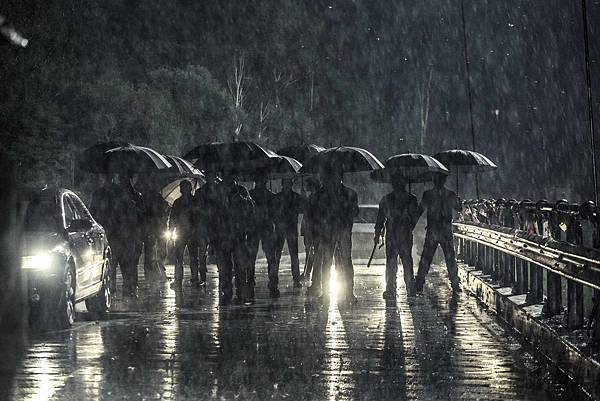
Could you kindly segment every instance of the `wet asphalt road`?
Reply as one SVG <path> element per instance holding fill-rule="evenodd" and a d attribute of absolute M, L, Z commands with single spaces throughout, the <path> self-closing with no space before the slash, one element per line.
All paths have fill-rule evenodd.
<path fill-rule="evenodd" d="M 69 331 L 34 334 L 14 384 L 14 399 L 25 400 L 143 399 L 296 400 L 416 400 L 479 399 L 530 400 L 573 399 L 573 393 L 564 389 L 544 367 L 467 295 L 452 298 L 442 268 L 432 268 L 424 296 L 408 301 L 401 283 L 397 305 L 388 307 L 381 297 L 384 267 L 380 264 L 367 269 L 363 264 L 356 268 L 356 294 L 360 301 L 354 308 L 337 304 L 333 293 L 330 307 L 306 306 L 303 291 L 292 292 L 289 263 L 281 268 L 281 299 L 270 301 L 266 287 L 266 266 L 257 269 L 257 301 L 255 305 L 218 307 L 216 267 L 210 266 L 207 290 L 192 290 L 187 281 L 182 298 L 165 285 L 151 288 L 141 287 L 139 301 L 118 300 L 108 321 L 86 321 L 87 313 L 81 312 L 77 324 Z"/>

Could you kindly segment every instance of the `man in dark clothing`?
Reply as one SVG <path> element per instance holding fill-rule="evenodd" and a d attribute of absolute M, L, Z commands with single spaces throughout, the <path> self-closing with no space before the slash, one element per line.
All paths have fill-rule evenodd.
<path fill-rule="evenodd" d="M 196 191 L 194 198 L 194 222 L 197 256 L 200 278 L 200 284 L 206 283 L 207 265 L 208 251 L 210 246 L 214 254 L 217 254 L 216 250 L 221 247 L 223 234 L 221 227 L 225 224 L 222 222 L 223 214 L 221 210 L 223 206 L 222 204 L 223 192 L 221 182 L 216 173 L 212 172 L 206 172 L 206 183 Z M 220 261 L 217 259 L 217 266 Z"/>
<path fill-rule="evenodd" d="M 115 175 L 113 182 L 106 185 L 94 193 L 91 208 L 98 217 L 100 222 L 105 228 L 112 253 L 112 261 L 110 275 L 112 291 L 116 294 L 116 279 L 117 265 L 121 268 L 123 279 L 123 292 L 124 296 L 136 297 L 137 293 L 137 265 L 142 248 L 141 217 L 144 213 L 143 200 L 138 192 L 134 190 L 129 177 Z"/>
<path fill-rule="evenodd" d="M 142 183 L 142 195 L 144 199 L 145 211 L 143 226 L 144 230 L 144 267 L 145 279 L 150 282 L 156 282 L 164 280 L 166 277 L 165 271 L 159 256 L 159 244 L 161 236 L 167 228 L 168 212 L 168 204 L 163 198 L 161 194 L 154 188 L 154 184 L 150 181 L 150 176 L 147 176 Z"/>
<path fill-rule="evenodd" d="M 309 282 L 312 271 L 315 264 L 316 254 L 315 254 L 314 225 L 310 220 L 306 210 L 302 218 L 301 229 L 301 235 L 303 236 L 306 255 L 304 271 L 300 278 Z M 310 203 L 312 198 L 321 185 L 319 181 L 315 178 L 310 177 L 306 179 L 306 188 L 309 193 L 306 206 L 307 208 Z"/>
<path fill-rule="evenodd" d="M 176 234 L 174 251 L 176 260 L 175 265 L 175 276 L 170 288 L 181 291 L 184 272 L 183 263 L 183 259 L 186 246 L 190 252 L 193 248 L 194 244 L 194 233 L 192 220 L 193 211 L 192 184 L 188 181 L 182 181 L 180 187 L 181 197 L 175 200 L 172 207 L 169 220 L 169 229 Z M 199 287 L 197 259 L 192 257 L 190 262 L 191 276 L 191 281 L 193 286 Z"/>
<path fill-rule="evenodd" d="M 420 262 L 415 284 L 416 293 L 422 292 L 425 279 L 430 267 L 433 257 L 438 245 L 440 245 L 444 253 L 449 278 L 454 292 L 460 292 L 453 240 L 452 223 L 452 218 L 453 210 L 461 211 L 461 203 L 456 193 L 444 187 L 447 176 L 439 174 L 434 177 L 434 188 L 425 191 L 420 206 L 420 211 L 427 210 L 427 230 Z"/>
<path fill-rule="evenodd" d="M 398 255 L 401 259 L 404 273 L 404 279 L 408 296 L 414 296 L 414 279 L 412 254 L 413 238 L 412 232 L 421 213 L 419 209 L 417 198 L 412 194 L 406 191 L 406 182 L 400 177 L 393 177 L 392 182 L 393 192 L 383 197 L 380 203 L 375 229 L 374 243 L 378 245 L 385 226 L 386 254 L 386 289 L 382 297 L 387 300 L 396 300 L 396 286 L 398 263 Z"/>
<path fill-rule="evenodd" d="M 307 201 L 305 197 L 293 191 L 293 181 L 290 179 L 282 179 L 282 191 L 277 195 L 276 232 L 276 260 L 277 266 L 279 266 L 285 240 L 287 241 L 291 262 L 291 268 L 294 288 L 301 288 L 299 265 L 298 250 L 298 216 L 304 211 Z"/>
<path fill-rule="evenodd" d="M 322 290 L 324 302 L 328 302 L 330 290 L 329 285 L 331 268 L 335 253 L 336 259 L 336 269 L 338 276 L 342 278 L 342 289 L 341 300 L 345 297 L 347 301 L 355 302 L 356 298 L 353 293 L 354 283 L 354 272 L 351 253 L 352 247 L 352 232 L 353 220 L 359 213 L 357 192 L 343 185 L 341 172 L 331 172 L 323 176 L 323 185 L 312 198 L 308 210 L 310 222 L 315 222 L 315 226 L 318 265 L 313 272 L 312 284 L 309 293 L 316 293 Z"/>
<path fill-rule="evenodd" d="M 255 265 L 260 242 L 267 259 L 270 295 L 273 299 L 279 297 L 280 293 L 278 289 L 278 265 L 276 255 L 276 245 L 275 216 L 277 208 L 277 198 L 275 194 L 266 188 L 267 180 L 266 176 L 262 176 L 255 179 L 254 188 L 250 191 L 250 195 L 255 204 L 255 217 L 249 241 L 250 258 L 251 266 L 249 274 L 250 284 L 250 288 L 253 294 L 255 281 Z"/>
<path fill-rule="evenodd" d="M 225 304 L 231 302 L 233 293 L 232 284 L 232 275 L 235 279 L 236 301 L 240 303 L 253 300 L 254 296 L 254 284 L 253 265 L 250 250 L 249 241 L 253 232 L 253 228 L 251 222 L 255 221 L 255 205 L 247 190 L 242 186 L 238 185 L 232 176 L 225 176 L 223 182 L 224 196 L 222 205 L 224 212 L 224 224 L 221 228 L 224 234 L 222 245 L 218 251 L 217 257 L 220 261 L 219 276 L 221 291 L 221 302 Z"/>

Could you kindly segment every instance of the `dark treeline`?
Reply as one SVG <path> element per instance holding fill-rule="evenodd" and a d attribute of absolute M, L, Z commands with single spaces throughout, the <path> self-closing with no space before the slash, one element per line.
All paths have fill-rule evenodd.
<path fill-rule="evenodd" d="M 79 150 L 98 141 L 117 139 L 151 146 L 162 152 L 180 154 L 195 144 L 216 140 L 254 140 L 275 149 L 282 145 L 304 141 L 328 146 L 342 144 L 366 147 L 382 158 L 406 151 L 429 153 L 456 147 L 471 148 L 460 8 L 459 0 L 377 1 L 189 1 L 111 1 L 55 0 L 51 2 L 6 0 L 0 8 L 31 41 L 25 52 L 3 47 L 0 68 L 0 140 L 17 160 L 21 181 L 34 185 L 44 183 L 73 186 L 77 176 L 73 161 Z M 466 34 L 471 63 L 476 148 L 498 162 L 499 172 L 480 178 L 483 195 L 552 198 L 565 194 L 573 200 L 592 197 L 590 137 L 588 132 L 581 3 L 577 1 L 549 0 L 465 1 Z M 597 61 L 600 48 L 600 1 L 588 0 L 597 122 L 600 73 Z"/>

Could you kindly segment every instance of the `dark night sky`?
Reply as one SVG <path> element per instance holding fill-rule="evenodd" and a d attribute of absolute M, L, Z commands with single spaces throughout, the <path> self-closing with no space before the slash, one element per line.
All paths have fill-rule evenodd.
<path fill-rule="evenodd" d="M 2 48 L 4 62 L 0 67 L 2 91 L 6 94 L 0 113 L 1 141 L 27 164 L 44 163 L 48 153 L 40 152 L 24 157 L 26 146 L 16 147 L 15 138 L 45 138 L 51 153 L 61 152 L 64 139 L 69 137 L 76 151 L 100 137 L 84 123 L 90 114 L 80 90 L 89 82 L 117 78 L 137 89 L 145 84 L 152 71 L 196 65 L 205 67 L 224 90 L 231 79 L 235 56 L 244 56 L 247 79 L 245 113 L 254 120 L 261 102 L 278 106 L 265 130 L 272 133 L 264 143 L 275 148 L 302 138 L 325 145 L 344 143 L 367 147 L 381 158 L 407 151 L 431 153 L 453 147 L 471 148 L 471 142 L 459 0 L 378 1 L 246 2 L 223 1 L 111 2 L 60 0 L 48 5 L 26 0 L 4 2 L 0 11 L 9 16 L 32 43 L 25 51 Z M 497 162 L 499 172 L 480 177 L 483 194 L 552 199 L 565 194 L 574 201 L 592 196 L 581 8 L 580 1 L 556 0 L 464 1 L 467 41 L 470 58 L 476 148 Z M 600 0 L 588 0 L 596 120 L 600 121 L 599 105 L 600 75 L 597 60 L 600 53 Z M 197 142 L 228 136 L 225 131 L 206 133 L 192 130 L 159 141 L 153 133 L 146 136 L 150 144 L 178 150 Z M 258 139 L 254 124 L 248 123 L 243 134 L 246 139 Z M 422 120 L 430 94 L 427 124 Z M 310 87 L 314 94 L 312 110 L 309 106 Z M 126 127 L 118 134 L 128 139 Z M 58 156 L 56 163 L 63 165 L 66 159 Z M 274 79 L 279 71 L 285 82 Z M 31 112 L 38 107 L 46 112 Z"/>

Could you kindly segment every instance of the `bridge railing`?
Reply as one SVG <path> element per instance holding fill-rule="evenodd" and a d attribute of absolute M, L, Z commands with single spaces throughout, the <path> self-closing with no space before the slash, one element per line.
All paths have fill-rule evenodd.
<path fill-rule="evenodd" d="M 464 202 L 460 220 L 453 225 L 460 257 L 464 262 L 487 275 L 500 286 L 511 288 L 512 295 L 526 295 L 526 304 L 543 304 L 543 313 L 549 316 L 564 314 L 567 326 L 571 329 L 581 328 L 594 309 L 594 303 L 600 301 L 600 248 L 597 243 L 600 211 L 592 204 L 574 205 L 563 202 L 551 204 L 547 202 L 478 200 Z"/>

